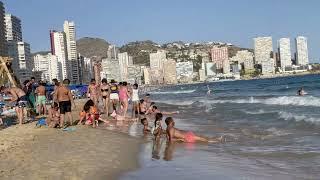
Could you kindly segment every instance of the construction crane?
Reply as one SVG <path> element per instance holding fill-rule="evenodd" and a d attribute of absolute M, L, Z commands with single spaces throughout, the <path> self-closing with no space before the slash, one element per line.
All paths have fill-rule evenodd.
<path fill-rule="evenodd" d="M 7 57 L 1 57 L 0 55 L 0 78 L 4 78 L 7 77 L 10 82 L 12 87 L 18 87 L 19 84 L 17 83 L 15 75 L 14 75 L 12 70 L 11 67 L 11 58 Z"/>

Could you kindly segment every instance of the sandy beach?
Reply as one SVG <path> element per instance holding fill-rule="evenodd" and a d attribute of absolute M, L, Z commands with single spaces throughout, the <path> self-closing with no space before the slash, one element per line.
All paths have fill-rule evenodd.
<path fill-rule="evenodd" d="M 138 166 L 138 156 L 140 145 L 140 140 L 121 133 L 102 129 L 96 129 L 84 126 L 75 126 L 75 131 L 63 131 L 59 129 L 50 129 L 45 127 L 35 128 L 35 122 L 19 126 L 12 126 L 0 131 L 0 179 L 55 179 L 59 180 L 64 179 L 116 179 L 120 173 L 135 170 Z"/>

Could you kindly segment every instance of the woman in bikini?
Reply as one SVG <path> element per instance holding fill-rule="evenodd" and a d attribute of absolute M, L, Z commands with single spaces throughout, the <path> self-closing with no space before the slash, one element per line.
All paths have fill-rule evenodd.
<path fill-rule="evenodd" d="M 98 85 L 96 84 L 96 80 L 94 79 L 92 79 L 90 85 L 89 85 L 87 94 L 90 99 L 96 104 L 94 105 L 98 105 Z"/>
<path fill-rule="evenodd" d="M 110 93 L 109 89 L 110 89 L 108 84 L 107 79 L 102 79 L 102 85 L 100 87 L 101 93 L 103 104 L 104 111 L 107 115 L 108 117 L 109 113 L 109 99 Z"/>

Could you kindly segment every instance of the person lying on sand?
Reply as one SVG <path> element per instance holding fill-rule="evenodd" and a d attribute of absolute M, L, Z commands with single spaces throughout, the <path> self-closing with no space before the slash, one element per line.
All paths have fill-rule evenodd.
<path fill-rule="evenodd" d="M 186 131 L 180 130 L 174 127 L 175 125 L 175 123 L 172 117 L 167 117 L 169 118 L 166 118 L 165 122 L 167 126 L 166 133 L 167 133 L 167 137 L 169 142 L 176 141 L 180 141 L 188 143 L 202 142 L 211 143 L 218 143 L 222 142 L 223 138 L 223 136 L 222 136 L 218 138 L 211 138 L 211 139 L 204 137 L 199 136 L 190 131 Z"/>
<path fill-rule="evenodd" d="M 61 115 L 59 109 L 58 103 L 54 102 L 52 106 L 49 110 L 49 113 L 47 118 L 46 121 L 47 126 L 51 128 L 55 128 L 55 127 L 59 126 L 60 121 L 60 117 Z"/>
<path fill-rule="evenodd" d="M 151 132 L 150 128 L 148 124 L 148 120 L 146 118 L 142 118 L 141 120 L 141 124 L 144 126 L 143 129 L 143 133 L 146 134 L 150 133 Z"/>
<path fill-rule="evenodd" d="M 153 106 L 151 111 L 146 113 L 147 115 L 152 114 L 162 113 L 164 115 L 172 115 L 177 114 L 180 112 L 178 111 L 168 112 L 160 111 L 157 106 Z"/>

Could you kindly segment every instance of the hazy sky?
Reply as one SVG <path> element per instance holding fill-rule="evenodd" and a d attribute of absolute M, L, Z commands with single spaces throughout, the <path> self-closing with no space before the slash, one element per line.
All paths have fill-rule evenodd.
<path fill-rule="evenodd" d="M 320 5 L 320 0 L 230 0 L 226 1 L 222 0 L 1 0 L 5 5 L 6 12 L 10 13 L 19 17 L 22 21 L 24 41 L 29 42 L 33 52 L 41 50 L 49 50 L 49 29 L 62 30 L 64 20 L 71 20 L 75 21 L 77 28 L 77 38 L 88 36 L 104 38 L 109 42 L 119 45 L 132 41 L 141 40 L 152 40 L 159 43 L 162 43 L 179 40 L 188 41 L 217 41 L 228 42 L 245 47 L 253 48 L 253 42 L 252 38 L 258 36 L 272 36 L 275 45 L 280 37 L 290 37 L 292 46 L 294 48 L 294 37 L 301 35 L 308 37 L 309 54 L 311 61 L 319 61 L 320 55 L 320 23 L 319 21 L 320 13 L 319 9 Z"/>

